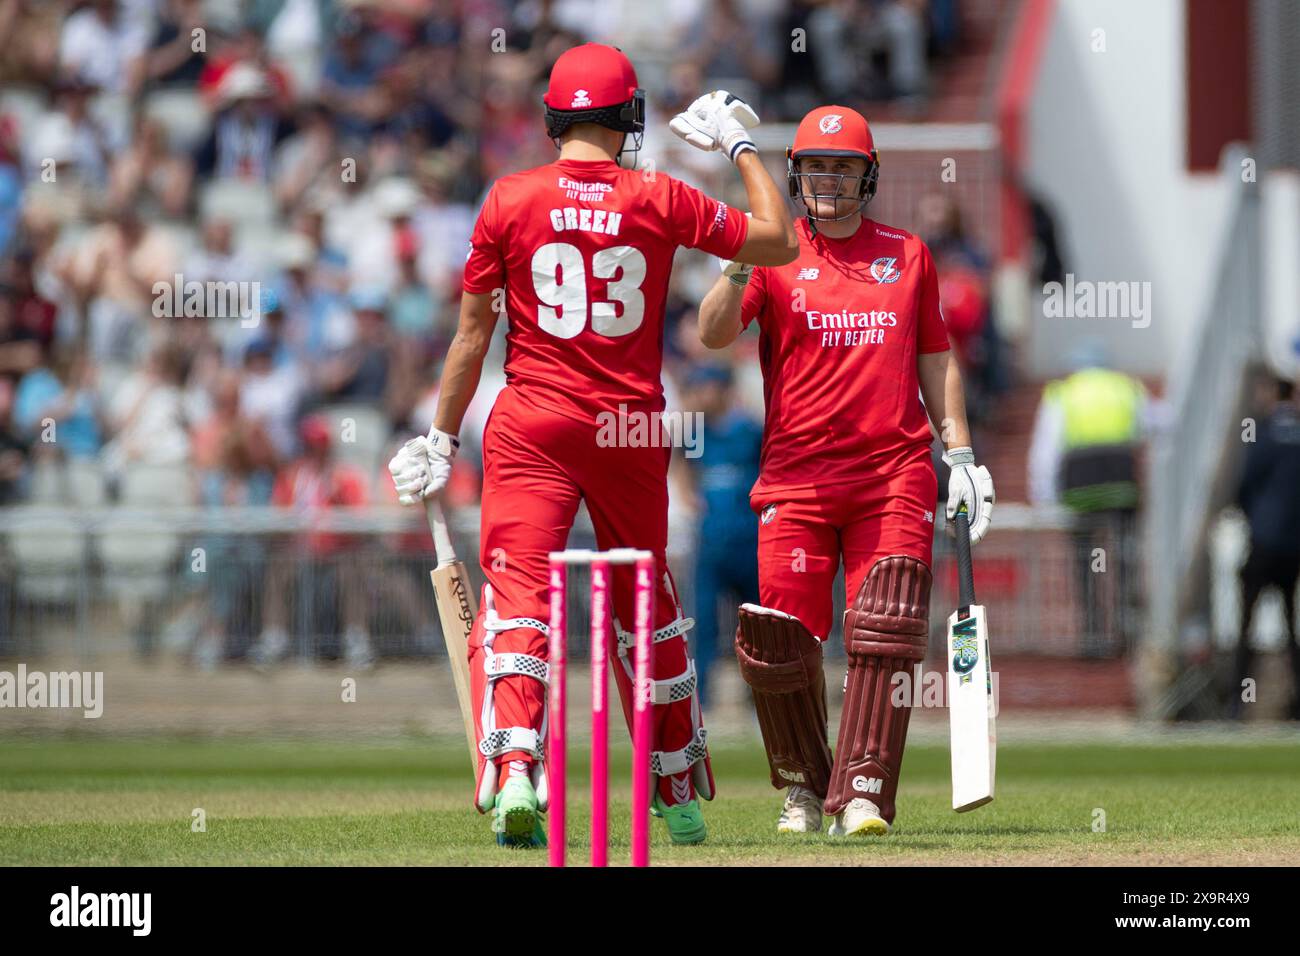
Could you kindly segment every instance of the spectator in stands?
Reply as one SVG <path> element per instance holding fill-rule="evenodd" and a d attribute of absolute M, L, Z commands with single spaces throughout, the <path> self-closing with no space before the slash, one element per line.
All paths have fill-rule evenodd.
<path fill-rule="evenodd" d="M 358 536 L 309 530 L 296 538 L 295 561 L 272 560 L 265 589 L 263 631 L 250 653 L 256 666 L 266 667 L 282 659 L 289 649 L 288 593 L 295 578 L 298 605 L 307 608 L 326 608 L 337 603 L 344 630 L 342 656 L 351 667 L 368 668 L 375 662 L 367 623 L 368 597 L 365 569 Z M 308 415 L 299 426 L 303 454 L 277 476 L 272 499 L 277 506 L 291 508 L 308 518 L 339 507 L 358 507 L 367 503 L 366 477 L 357 469 L 334 460 L 329 424 L 322 418 Z"/>
<path fill-rule="evenodd" d="M 1246 516 L 1250 535 L 1250 552 L 1240 571 L 1242 622 L 1235 655 L 1234 683 L 1229 696 L 1229 714 L 1235 718 L 1241 716 L 1243 682 L 1252 675 L 1253 655 L 1250 640 L 1255 609 L 1262 592 L 1271 585 L 1279 589 L 1283 602 L 1283 618 L 1292 673 L 1292 691 L 1287 717 L 1300 721 L 1300 650 L 1295 623 L 1297 582 L 1300 578 L 1300 412 L 1293 383 L 1277 379 L 1275 398 L 1266 416 L 1258 425 L 1255 441 L 1246 445 L 1245 460 L 1236 500 Z"/>
<path fill-rule="evenodd" d="M 680 53 L 699 66 L 707 88 L 721 86 L 748 100 L 759 102 L 756 91 L 774 85 L 778 77 L 783 39 L 774 32 L 775 24 L 769 14 L 751 4 L 742 12 L 735 0 L 719 0 L 699 6 L 699 18 L 685 32 L 685 42 Z"/>
<path fill-rule="evenodd" d="M 19 85 L 41 85 L 49 83 L 58 71 L 59 45 L 63 19 L 66 13 L 62 4 L 43 0 L 0 0 L 0 37 L 5 38 L 4 56 L 0 57 L 0 88 Z"/>
<path fill-rule="evenodd" d="M 252 421 L 258 423 L 269 437 L 279 458 L 287 459 L 297 452 L 295 424 L 306 386 L 302 373 L 296 361 L 287 361 L 276 367 L 276 345 L 268 339 L 260 338 L 248 345 L 245 353 L 240 395 L 240 410 Z"/>
<path fill-rule="evenodd" d="M 386 318 L 387 295 L 379 286 L 360 286 L 353 289 L 350 299 L 355 315 L 356 333 L 351 342 L 324 361 L 319 370 L 317 382 L 320 391 L 327 400 L 382 402 L 387 397 L 392 359 L 393 337 Z"/>
<path fill-rule="evenodd" d="M 506 52 L 489 56 L 484 66 L 485 76 L 479 132 L 479 172 L 483 181 L 488 182 L 514 171 L 550 162 L 554 158 L 555 148 L 545 136 L 544 127 L 537 122 L 534 83 L 536 76 L 535 64 L 523 53 Z"/>
<path fill-rule="evenodd" d="M 37 332 L 19 321 L 19 292 L 13 284 L 0 284 L 0 379 L 8 378 L 11 385 L 40 363 L 42 356 L 42 345 Z"/>
<path fill-rule="evenodd" d="M 175 153 L 168 146 L 166 130 L 161 123 L 139 114 L 136 120 L 133 137 L 129 145 L 114 157 L 109 174 L 109 203 L 118 207 L 137 205 L 151 217 L 180 218 L 189 210 L 193 180 L 193 164 L 188 156 Z"/>
<path fill-rule="evenodd" d="M 817 4 L 808 19 L 808 44 L 818 50 L 817 64 L 821 86 L 831 98 L 851 105 L 862 100 L 900 98 L 915 101 L 925 93 L 927 84 L 925 0 L 848 0 Z M 875 70 L 873 60 L 875 53 L 884 53 L 888 59 L 887 75 L 882 78 Z"/>
<path fill-rule="evenodd" d="M 7 269 L 0 268 L 0 275 L 11 293 L 16 327 L 23 330 L 43 346 L 48 346 L 53 343 L 56 331 L 57 311 L 55 304 L 46 299 L 36 288 L 34 255 L 29 250 L 23 250 L 9 260 Z"/>
<path fill-rule="evenodd" d="M 1135 533 L 1139 496 L 1138 452 L 1155 414 L 1143 383 L 1109 367 L 1105 348 L 1098 342 L 1084 342 L 1072 358 L 1073 374 L 1047 385 L 1037 411 L 1028 458 L 1030 500 L 1036 504 L 1061 503 L 1075 515 L 1074 547 L 1085 656 L 1122 652 L 1131 646 L 1137 620 L 1131 605 L 1136 564 Z M 1110 600 L 1102 601 L 1101 581 L 1115 581 Z M 1104 558 L 1104 578 L 1097 569 L 1098 548 Z"/>
<path fill-rule="evenodd" d="M 261 422 L 248 416 L 240 407 L 241 385 L 239 373 L 232 369 L 223 369 L 211 387 L 211 410 L 208 416 L 194 427 L 192 434 L 193 464 L 199 475 L 202 502 L 208 506 L 269 504 L 278 455 Z"/>
<path fill-rule="evenodd" d="M 151 86 L 170 85 L 194 87 L 201 77 L 206 57 L 207 43 L 216 38 L 210 35 L 216 28 L 208 23 L 202 0 L 165 0 L 149 41 L 147 54 L 142 57 L 141 69 L 144 81 Z M 204 50 L 195 50 L 195 30 L 203 30 Z"/>
<path fill-rule="evenodd" d="M 235 244 L 233 223 L 219 214 L 213 214 L 208 216 L 201 229 L 199 247 L 188 256 L 184 263 L 183 274 L 186 282 L 210 283 L 253 282 L 263 270 L 252 256 L 239 250 Z"/>
<path fill-rule="evenodd" d="M 989 416 L 993 400 L 1008 387 L 1003 359 L 1004 349 L 991 313 L 992 268 L 990 259 L 966 228 L 960 206 L 950 194 L 934 192 L 923 196 L 918 205 L 918 233 L 930 248 L 940 279 L 940 295 L 946 325 L 963 366 L 963 379 L 967 384 L 967 408 L 972 424 L 976 426 Z"/>
<path fill-rule="evenodd" d="M 323 73 L 322 92 L 326 101 L 337 114 L 340 130 L 344 138 L 360 142 L 368 136 L 382 116 L 385 99 L 377 86 L 381 71 L 395 61 L 398 51 L 391 37 L 381 32 L 366 30 L 369 13 L 363 6 L 354 11 L 341 19 L 337 28 L 333 48 L 326 61 Z"/>
<path fill-rule="evenodd" d="M 389 305 L 389 320 L 395 333 L 402 338 L 420 341 L 431 339 L 440 325 L 441 318 L 440 314 L 441 304 L 419 278 L 416 267 L 419 250 L 419 240 L 414 230 L 408 228 L 396 235 L 396 253 L 398 264 L 398 280 Z"/>
<path fill-rule="evenodd" d="M 24 154 L 26 173 L 29 179 L 48 183 L 51 173 L 65 186 L 78 185 L 89 190 L 101 189 L 107 182 L 110 150 L 119 144 L 112 142 L 108 133 L 90 111 L 88 102 L 96 89 L 79 78 L 68 78 L 60 81 L 52 91 L 50 108 L 35 122 L 25 139 Z"/>
<path fill-rule="evenodd" d="M 273 158 L 276 147 L 292 130 L 277 114 L 273 101 L 273 89 L 261 68 L 248 62 L 238 62 L 224 72 L 216 90 L 217 112 L 212 131 L 198 153 L 195 164 L 200 174 L 206 177 L 270 183 L 273 171 Z"/>
<path fill-rule="evenodd" d="M 702 704 L 708 705 L 711 668 L 720 646 L 718 600 L 725 598 L 729 608 L 744 602 L 758 602 L 758 525 L 749 503 L 749 492 L 758 478 L 763 426 L 738 407 L 732 388 L 732 370 L 724 363 L 695 365 L 686 375 L 681 404 L 688 414 L 696 412 L 703 416 L 702 456 L 686 459 L 693 477 L 697 500 L 698 530 L 695 555 L 695 596 L 697 627 L 693 643 Z"/>
<path fill-rule="evenodd" d="M 238 372 L 227 368 L 218 374 L 211 388 L 211 412 L 192 430 L 193 460 L 199 483 L 200 502 L 210 508 L 270 505 L 277 458 L 274 448 L 260 424 L 240 412 L 240 380 Z M 202 536 L 198 543 L 206 552 L 206 619 L 191 651 L 198 666 L 211 669 L 223 658 L 239 656 L 235 640 L 251 637 L 248 609 L 256 603 L 258 584 L 265 579 L 265 541 L 260 535 L 214 533 Z"/>
<path fill-rule="evenodd" d="M 468 246 L 476 214 L 474 206 L 455 197 L 454 191 L 457 181 L 472 178 L 466 173 L 467 159 L 462 153 L 450 150 L 427 153 L 417 163 L 415 177 L 422 197 L 411 211 L 411 223 L 417 238 L 417 269 L 421 278 L 442 302 L 459 295 L 465 250 Z M 444 330 L 452 334 L 457 317 L 448 310 Z"/>
<path fill-rule="evenodd" d="M 245 75 L 250 76 L 249 68 L 263 80 L 265 95 L 269 103 L 278 108 L 288 104 L 293 96 L 289 74 L 269 59 L 260 33 L 252 27 L 231 21 L 223 24 L 213 23 L 207 28 L 211 46 L 198 81 L 198 90 L 208 102 L 218 109 L 222 109 L 228 75 L 238 67 L 246 67 Z M 213 13 L 218 8 L 210 7 Z"/>
<path fill-rule="evenodd" d="M 135 466 L 185 465 L 190 459 L 189 429 L 185 414 L 182 388 L 186 375 L 183 355 L 175 343 L 164 339 L 150 354 L 143 369 L 129 375 L 112 397 L 106 416 L 110 440 L 104 448 L 103 460 L 106 473 L 111 480 L 119 478 L 126 469 Z"/>
<path fill-rule="evenodd" d="M 275 159 L 274 186 L 275 198 L 282 209 L 292 210 L 310 189 L 324 187 L 331 188 L 339 181 L 340 172 L 338 140 L 334 117 L 328 106 L 320 102 L 308 102 L 298 109 L 298 129 L 278 147 Z"/>
<path fill-rule="evenodd" d="M 79 241 L 70 260 L 62 263 L 59 277 L 85 313 L 92 356 L 96 361 L 127 362 L 136 357 L 146 334 L 145 318 L 151 315 L 157 282 L 173 282 L 177 268 L 175 244 L 165 231 L 143 218 L 134 206 L 124 206 Z"/>
<path fill-rule="evenodd" d="M 15 425 L 12 414 L 14 405 L 14 389 L 10 380 L 0 375 L 0 507 L 15 504 L 23 498 L 23 481 L 27 469 L 30 442 Z"/>
<path fill-rule="evenodd" d="M 11 116 L 0 113 L 0 256 L 4 256 L 14 246 L 22 211 L 23 181 L 16 128 L 16 124 Z"/>
<path fill-rule="evenodd" d="M 13 419 L 37 451 L 48 449 L 66 458 L 94 458 L 102 450 L 102 432 L 94 366 L 80 349 L 70 344 L 53 349 L 43 347 L 43 362 L 23 377 L 15 397 Z"/>
<path fill-rule="evenodd" d="M 343 321 L 342 313 L 346 312 L 346 301 L 331 288 L 326 276 L 329 270 L 322 260 L 327 257 L 318 256 L 314 242 L 303 233 L 294 233 L 284 240 L 279 250 L 283 279 L 275 290 L 285 312 L 285 340 L 300 363 L 314 363 L 327 353 L 331 327 Z"/>
<path fill-rule="evenodd" d="M 119 0 L 92 0 L 83 7 L 68 17 L 64 24 L 60 40 L 59 67 L 65 74 L 107 90 L 132 94 L 139 89 L 141 76 L 138 70 L 132 68 L 137 58 L 146 48 L 149 36 L 148 23 L 138 12 Z"/>
<path fill-rule="evenodd" d="M 423 61 L 416 57 L 409 57 L 385 70 L 379 77 L 380 112 L 375 132 L 394 141 L 410 156 L 416 156 L 429 149 L 440 148 L 448 143 L 457 130 L 456 122 L 444 109 L 434 91 L 424 85 L 420 69 Z"/>

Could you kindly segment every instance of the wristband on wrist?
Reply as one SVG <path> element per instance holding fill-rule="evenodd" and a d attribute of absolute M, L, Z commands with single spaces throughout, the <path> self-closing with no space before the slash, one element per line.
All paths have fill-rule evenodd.
<path fill-rule="evenodd" d="M 941 458 L 950 468 L 959 465 L 974 464 L 975 458 L 973 453 L 973 449 L 969 446 L 961 446 L 948 450 Z"/>
<path fill-rule="evenodd" d="M 433 451 L 447 458 L 454 458 L 459 448 L 460 443 L 457 437 L 431 426 L 427 437 Z"/>

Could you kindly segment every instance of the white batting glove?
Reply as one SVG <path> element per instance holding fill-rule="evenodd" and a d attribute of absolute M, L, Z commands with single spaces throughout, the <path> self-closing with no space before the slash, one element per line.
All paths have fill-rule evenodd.
<path fill-rule="evenodd" d="M 950 529 L 961 505 L 965 504 L 969 520 L 970 538 L 972 546 L 979 542 L 989 530 L 995 498 L 995 493 L 991 475 L 985 466 L 975 466 L 973 451 L 970 447 L 953 448 L 943 455 L 943 461 L 950 467 L 949 492 L 946 513 Z"/>
<path fill-rule="evenodd" d="M 669 123 L 670 129 L 683 140 L 704 151 L 722 150 L 733 163 L 742 152 L 757 151 L 748 131 L 759 124 L 759 118 L 746 102 L 723 90 L 719 90 L 703 95 L 690 104 L 686 110 L 676 115 Z"/>
<path fill-rule="evenodd" d="M 410 439 L 388 464 L 401 505 L 417 504 L 441 491 L 445 486 L 449 477 L 452 462 L 459 448 L 457 437 L 431 427 L 429 435 Z"/>

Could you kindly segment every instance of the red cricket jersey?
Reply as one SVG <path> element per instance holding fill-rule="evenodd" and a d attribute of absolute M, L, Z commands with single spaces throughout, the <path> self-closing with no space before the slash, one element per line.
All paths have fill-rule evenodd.
<path fill-rule="evenodd" d="M 751 494 L 754 500 L 776 496 L 789 500 L 812 498 L 828 486 L 871 480 L 927 456 L 932 434 L 919 391 L 918 354 L 948 350 L 949 344 L 940 307 L 936 272 L 929 250 L 919 238 L 865 218 L 855 235 L 842 240 L 811 233 L 806 219 L 797 223 L 800 251 L 793 264 L 755 268 L 744 297 L 741 316 L 746 327 L 756 318 L 761 329 L 760 348 L 767 411 L 760 476 Z"/>
<path fill-rule="evenodd" d="M 730 259 L 746 240 L 748 223 L 744 214 L 662 173 L 648 180 L 640 171 L 624 170 L 611 161 L 559 161 L 500 179 L 490 191 L 474 229 L 462 287 L 469 293 L 487 293 L 504 285 L 508 327 L 505 371 L 508 385 L 535 404 L 586 421 L 623 403 L 637 412 L 663 410 L 661 377 L 664 310 L 673 256 L 678 245 L 695 248 Z"/>

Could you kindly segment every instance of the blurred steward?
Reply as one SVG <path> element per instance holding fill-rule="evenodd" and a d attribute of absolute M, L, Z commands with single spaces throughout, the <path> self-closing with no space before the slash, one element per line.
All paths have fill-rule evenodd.
<path fill-rule="evenodd" d="M 1236 500 L 1249 521 L 1250 553 L 1240 572 L 1242 619 L 1235 660 L 1235 682 L 1231 692 L 1231 715 L 1240 716 L 1242 683 L 1252 674 L 1253 652 L 1249 643 L 1255 608 L 1264 589 L 1277 586 L 1283 599 L 1285 629 L 1292 673 L 1292 693 L 1288 715 L 1292 720 L 1300 720 L 1300 650 L 1296 630 L 1296 590 L 1300 572 L 1300 412 L 1292 382 L 1278 379 L 1275 395 L 1265 418 L 1259 424 L 1254 443 L 1248 443 Z"/>
<path fill-rule="evenodd" d="M 1134 550 L 1136 516 L 1140 501 L 1138 455 L 1155 410 L 1145 388 L 1139 380 L 1108 367 L 1107 354 L 1099 342 L 1083 343 L 1072 358 L 1073 374 L 1047 384 L 1038 408 L 1028 460 L 1030 500 L 1036 504 L 1060 503 L 1075 515 L 1074 545 L 1085 654 L 1106 654 L 1128 647 L 1136 620 L 1129 606 L 1136 555 Z M 1108 615 L 1100 594 L 1102 577 L 1114 581 Z M 1107 561 L 1105 576 L 1094 571 L 1094 549 L 1102 549 Z M 1116 625 L 1109 635 L 1105 633 L 1108 619 Z"/>

